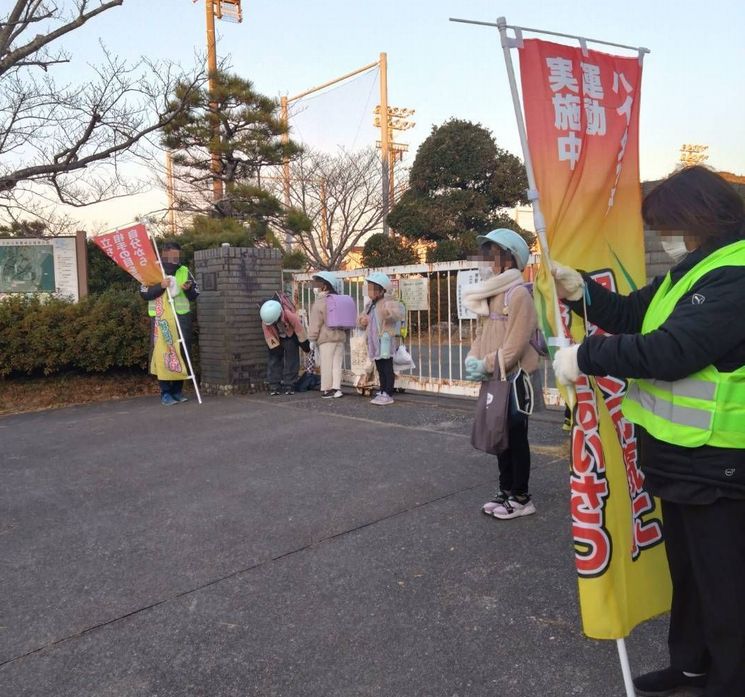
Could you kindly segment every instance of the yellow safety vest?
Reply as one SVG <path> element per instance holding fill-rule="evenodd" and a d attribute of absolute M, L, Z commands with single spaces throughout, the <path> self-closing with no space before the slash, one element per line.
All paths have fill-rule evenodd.
<path fill-rule="evenodd" d="M 189 280 L 189 269 L 185 266 L 180 266 L 174 275 L 176 282 L 177 293 L 173 298 L 176 313 L 182 315 L 190 312 L 190 304 L 181 286 Z M 155 300 L 148 301 L 148 314 L 152 317 L 156 316 L 155 305 Z"/>
<path fill-rule="evenodd" d="M 647 379 L 631 379 L 622 407 L 624 416 L 630 421 L 641 426 L 656 439 L 685 447 L 696 447 L 704 445 L 726 448 L 745 448 L 745 365 L 730 373 L 722 373 L 711 364 L 682 380 L 670 381 Z M 739 241 L 719 249 L 693 267 L 677 282 L 673 285 L 669 272 L 655 294 L 645 314 L 641 333 L 646 334 L 658 329 L 668 318 L 681 298 L 688 293 L 699 279 L 712 270 L 725 266 L 745 266 L 745 241 Z"/>

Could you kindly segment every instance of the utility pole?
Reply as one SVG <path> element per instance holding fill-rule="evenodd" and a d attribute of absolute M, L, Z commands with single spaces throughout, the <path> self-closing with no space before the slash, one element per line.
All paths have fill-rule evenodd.
<path fill-rule="evenodd" d="M 205 0 L 206 20 L 207 47 L 208 86 L 210 97 L 214 96 L 216 85 L 217 63 L 215 25 L 215 17 L 238 23 L 242 22 L 241 0 Z M 213 180 L 213 202 L 217 203 L 224 198 L 224 186 L 221 176 L 221 170 L 219 150 L 220 136 L 220 125 L 217 103 L 211 98 L 210 105 L 213 147 L 211 149 L 211 168 Z"/>
<path fill-rule="evenodd" d="M 169 219 L 169 226 L 171 234 L 176 235 L 177 233 L 175 210 L 174 177 L 172 156 L 170 151 L 166 151 L 166 185 L 168 201 Z"/>
<path fill-rule="evenodd" d="M 383 51 L 380 55 L 380 103 L 379 107 L 380 115 L 379 119 L 380 127 L 382 182 L 383 226 L 383 235 L 389 235 L 388 223 L 387 219 L 390 208 L 389 160 L 390 154 L 390 132 L 387 121 L 388 107 L 387 64 L 387 54 Z"/>
<path fill-rule="evenodd" d="M 281 120 L 286 130 L 282 135 L 281 140 L 284 145 L 289 144 L 289 130 L 288 121 L 289 117 L 288 106 L 289 101 L 287 96 L 281 96 L 280 100 L 281 116 Z M 283 179 L 284 201 L 286 208 L 289 208 L 291 204 L 290 195 L 290 166 L 289 159 L 285 157 L 283 164 Z M 288 234 L 286 241 L 288 249 L 291 244 L 291 236 Z"/>
<path fill-rule="evenodd" d="M 408 146 L 394 142 L 393 131 L 403 131 L 414 127 L 415 123 L 405 119 L 415 113 L 414 109 L 392 108 L 388 104 L 387 65 L 387 54 L 383 52 L 380 56 L 380 103 L 375 110 L 374 125 L 380 128 L 380 136 L 382 187 L 383 219 L 383 234 L 389 235 L 389 228 L 387 218 L 395 198 L 395 186 L 394 167 L 396 159 L 401 159 Z"/>

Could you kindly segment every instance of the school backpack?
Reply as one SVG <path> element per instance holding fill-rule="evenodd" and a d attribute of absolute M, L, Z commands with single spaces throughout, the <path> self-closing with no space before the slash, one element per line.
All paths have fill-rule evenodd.
<path fill-rule="evenodd" d="M 529 343 L 536 351 L 540 357 L 549 357 L 549 352 L 546 340 L 544 334 L 537 326 L 530 338 Z M 507 290 L 504 297 L 504 311 L 507 315 L 510 297 L 517 286 L 515 286 Z M 533 292 L 533 283 L 524 283 L 523 286 L 528 290 L 532 298 Z"/>
<path fill-rule="evenodd" d="M 354 329 L 357 325 L 357 307 L 353 298 L 349 295 L 333 294 L 329 293 L 326 297 L 326 325 L 332 329 Z"/>

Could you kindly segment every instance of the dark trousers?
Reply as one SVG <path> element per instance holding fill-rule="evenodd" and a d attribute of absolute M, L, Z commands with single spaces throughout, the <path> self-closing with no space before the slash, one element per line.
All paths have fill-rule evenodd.
<path fill-rule="evenodd" d="M 176 314 L 187 349 L 191 357 L 191 349 L 193 330 L 191 313 L 180 315 Z M 175 380 L 167 381 L 158 379 L 161 395 L 169 394 L 173 396 L 181 395 L 185 381 L 183 380 Z M 151 317 L 151 333 L 150 331 L 151 342 L 150 351 L 152 357 L 152 351 L 154 347 L 154 328 L 155 318 Z M 188 367 L 184 353 L 183 346 L 180 346 L 181 355 L 184 365 Z"/>
<path fill-rule="evenodd" d="M 379 376 L 380 390 L 390 396 L 392 396 L 394 391 L 395 375 L 393 367 L 393 358 L 375 360 L 377 371 Z"/>
<path fill-rule="evenodd" d="M 514 494 L 521 495 L 529 493 L 530 459 L 530 452 L 528 438 L 528 417 L 520 416 L 515 418 L 510 417 L 509 430 L 509 445 L 508 449 L 497 455 L 499 471 L 499 486 L 501 490 L 508 491 Z"/>
<path fill-rule="evenodd" d="M 668 642 L 672 667 L 686 671 L 708 673 L 705 697 L 745 697 L 745 500 L 720 499 L 711 505 L 688 505 L 662 501 L 665 543 L 672 582 L 673 592 Z"/>
<path fill-rule="evenodd" d="M 286 388 L 292 388 L 298 379 L 299 367 L 299 347 L 297 342 L 293 337 L 288 338 L 280 338 L 280 346 L 269 350 L 267 366 L 267 381 L 271 390 L 278 390 L 282 385 Z"/>

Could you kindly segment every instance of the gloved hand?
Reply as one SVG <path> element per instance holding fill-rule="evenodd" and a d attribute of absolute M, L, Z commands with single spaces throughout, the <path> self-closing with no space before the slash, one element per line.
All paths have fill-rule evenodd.
<path fill-rule="evenodd" d="M 466 379 L 472 381 L 481 381 L 486 380 L 489 376 L 484 359 L 478 359 L 470 355 L 465 361 L 466 373 Z"/>
<path fill-rule="evenodd" d="M 572 301 L 580 300 L 583 296 L 585 284 L 584 279 L 580 273 L 573 269 L 555 262 L 551 262 L 551 273 L 555 280 L 558 297 Z"/>
<path fill-rule="evenodd" d="M 312 341 L 309 341 L 309 348 L 311 352 L 315 352 L 318 353 L 318 348 L 319 348 L 317 343 L 318 342 L 310 340 Z"/>
<path fill-rule="evenodd" d="M 553 363 L 553 368 L 557 381 L 564 385 L 571 385 L 577 382 L 580 372 L 578 364 L 577 354 L 579 347 L 579 343 L 569 347 L 560 349 L 556 352 Z"/>

